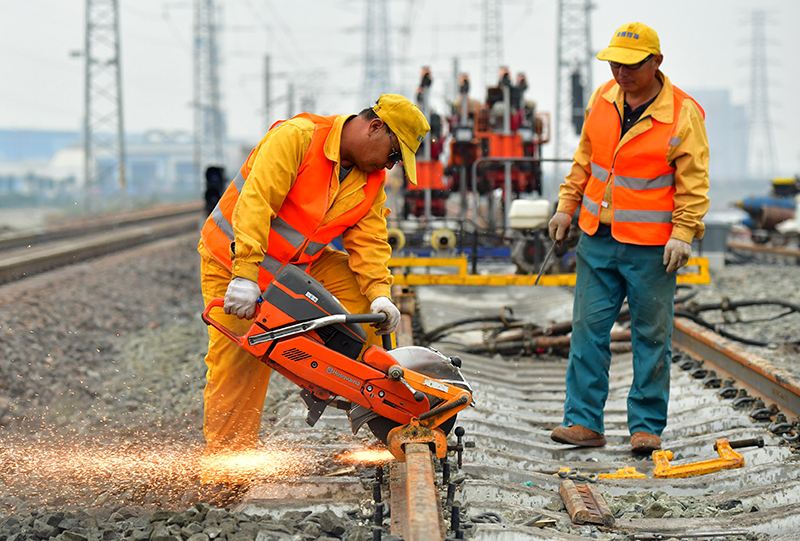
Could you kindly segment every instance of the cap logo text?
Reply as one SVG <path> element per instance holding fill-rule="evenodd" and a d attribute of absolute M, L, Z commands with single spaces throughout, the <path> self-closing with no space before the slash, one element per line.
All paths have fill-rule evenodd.
<path fill-rule="evenodd" d="M 625 31 L 621 31 L 616 34 L 617 37 L 626 37 L 635 39 L 639 39 L 639 34 L 638 34 L 631 32 Z"/>

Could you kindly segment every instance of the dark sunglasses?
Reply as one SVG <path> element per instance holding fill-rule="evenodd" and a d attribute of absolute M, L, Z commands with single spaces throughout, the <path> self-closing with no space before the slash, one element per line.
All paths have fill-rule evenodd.
<path fill-rule="evenodd" d="M 397 138 L 387 127 L 387 132 L 389 135 L 391 144 L 390 153 L 388 156 L 387 161 L 393 164 L 402 161 L 402 153 L 400 149 L 394 150 L 394 144 L 391 140 L 397 140 Z"/>
<path fill-rule="evenodd" d="M 650 60 L 655 56 L 651 54 L 641 61 L 635 64 L 625 64 L 614 62 L 609 61 L 609 64 L 612 69 L 617 70 L 624 67 L 628 70 L 632 70 L 634 71 L 639 69 Z"/>

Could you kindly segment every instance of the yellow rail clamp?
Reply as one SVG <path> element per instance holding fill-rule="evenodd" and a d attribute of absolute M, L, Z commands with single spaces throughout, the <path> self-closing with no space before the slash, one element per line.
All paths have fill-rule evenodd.
<path fill-rule="evenodd" d="M 598 476 L 599 479 L 645 479 L 647 478 L 646 474 L 640 472 L 634 467 L 624 467 L 619 469 L 614 472 L 606 473 L 600 473 Z"/>
<path fill-rule="evenodd" d="M 469 274 L 468 269 L 468 260 L 466 256 L 459 257 L 392 257 L 389 262 L 389 267 L 393 269 L 394 284 L 402 286 L 448 285 L 455 286 L 493 286 L 497 287 L 514 286 L 533 286 L 537 275 L 501 274 Z M 687 266 L 677 275 L 677 283 L 702 285 L 711 283 L 707 257 L 694 257 L 689 259 Z M 547 274 L 542 276 L 538 285 L 543 286 L 575 286 L 575 273 Z M 437 274 L 427 273 L 405 272 L 401 269 L 418 268 L 421 267 L 452 268 L 456 273 L 443 273 Z"/>
<path fill-rule="evenodd" d="M 670 461 L 673 457 L 672 451 L 666 450 L 653 451 L 652 458 L 655 465 L 653 476 L 659 478 L 682 478 L 703 475 L 716 472 L 725 469 L 732 469 L 744 467 L 744 457 L 739 453 L 733 450 L 729 441 L 725 438 L 716 439 L 715 448 L 719 455 L 719 458 L 678 465 L 671 465 Z"/>

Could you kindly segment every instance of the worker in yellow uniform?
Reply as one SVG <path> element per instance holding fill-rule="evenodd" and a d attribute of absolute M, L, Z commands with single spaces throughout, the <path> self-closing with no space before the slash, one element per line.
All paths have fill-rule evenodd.
<path fill-rule="evenodd" d="M 659 70 L 663 59 L 656 31 L 641 23 L 628 23 L 616 30 L 609 46 L 598 53 L 596 58 L 609 62 L 613 78 L 596 89 L 585 112 L 585 122 L 570 172 L 560 188 L 558 207 L 548 226 L 553 241 L 565 239 L 576 210 L 580 207 L 578 224 L 582 232 L 577 249 L 577 268 L 572 331 L 563 424 L 552 431 L 553 441 L 580 446 L 605 446 L 603 411 L 608 393 L 610 359 L 610 332 L 626 296 L 630 310 L 633 354 L 633 380 L 627 399 L 628 424 L 633 452 L 648 453 L 661 447 L 660 437 L 667 420 L 676 271 L 689 261 L 692 240 L 704 236 L 703 218 L 709 207 L 708 147 L 703 110 L 694 99 L 678 88 Z"/>
<path fill-rule="evenodd" d="M 224 298 L 224 313 L 215 319 L 239 335 L 250 327 L 258 299 L 282 265 L 295 264 L 313 276 L 352 313 L 384 313 L 388 318 L 376 329 L 366 328 L 369 344 L 381 345 L 376 335 L 392 332 L 400 320 L 400 313 L 390 299 L 391 275 L 387 265 L 392 252 L 387 240 L 384 182 L 385 170 L 401 160 L 408 179 L 416 181 L 415 153 L 430 128 L 422 112 L 404 96 L 384 93 L 373 106 L 356 115 L 322 116 L 304 113 L 274 125 L 252 151 L 204 225 L 198 247 L 201 257 L 201 285 L 205 304 L 216 298 Z M 204 433 L 208 452 L 248 449 L 257 446 L 262 410 L 272 370 L 213 328 L 209 328 L 206 385 L 204 393 Z M 340 235 L 347 253 L 333 249 L 327 244 Z"/>

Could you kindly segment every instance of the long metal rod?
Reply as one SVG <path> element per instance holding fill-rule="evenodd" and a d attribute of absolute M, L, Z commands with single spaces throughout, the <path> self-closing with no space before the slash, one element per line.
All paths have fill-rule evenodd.
<path fill-rule="evenodd" d="M 718 372 L 723 372 L 737 380 L 737 384 L 748 389 L 750 393 L 776 403 L 787 413 L 795 416 L 800 414 L 800 386 L 786 378 L 781 377 L 767 361 L 746 353 L 735 346 L 723 345 L 719 343 L 719 336 L 693 323 L 677 319 L 674 326 L 673 343 L 679 347 L 715 366 Z"/>
<path fill-rule="evenodd" d="M 440 502 L 435 488 L 434 473 L 431 451 L 428 445 L 421 443 L 410 443 L 405 445 L 405 512 L 403 516 L 403 524 L 398 525 L 403 529 L 401 535 L 405 541 L 441 541 L 445 538 L 441 517 Z"/>

